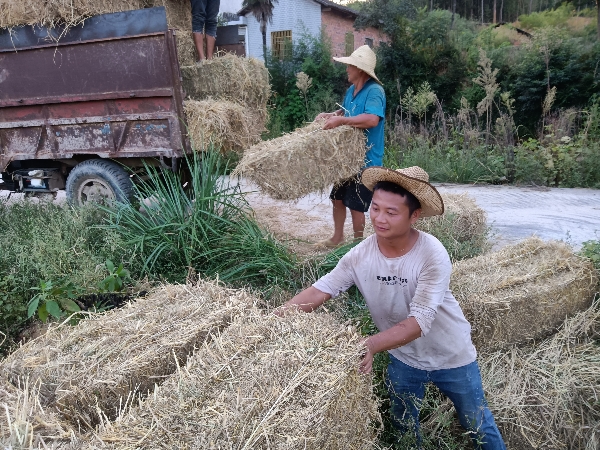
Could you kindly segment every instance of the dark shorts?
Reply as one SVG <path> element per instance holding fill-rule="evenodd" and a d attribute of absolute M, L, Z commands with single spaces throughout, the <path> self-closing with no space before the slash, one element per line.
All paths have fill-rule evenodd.
<path fill-rule="evenodd" d="M 209 36 L 216 37 L 217 25 L 217 18 L 220 6 L 220 0 L 191 0 L 192 14 L 192 31 L 198 33 L 204 33 Z"/>
<path fill-rule="evenodd" d="M 351 178 L 334 185 L 330 195 L 330 199 L 335 200 L 341 200 L 346 207 L 352 210 L 364 212 L 368 211 L 374 193 L 371 191 L 358 181 L 359 175 Z"/>

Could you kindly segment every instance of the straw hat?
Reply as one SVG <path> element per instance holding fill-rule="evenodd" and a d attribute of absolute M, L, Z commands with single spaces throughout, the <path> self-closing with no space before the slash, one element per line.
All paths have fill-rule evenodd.
<path fill-rule="evenodd" d="M 349 57 L 333 57 L 334 60 L 345 64 L 352 65 L 363 71 L 380 84 L 381 84 L 374 72 L 376 64 L 376 56 L 373 50 L 368 45 L 364 45 L 356 49 Z"/>
<path fill-rule="evenodd" d="M 363 171 L 361 181 L 369 190 L 373 190 L 375 184 L 381 181 L 387 181 L 392 182 L 402 187 L 411 193 L 418 199 L 421 204 L 421 217 L 427 217 L 444 214 L 444 206 L 442 198 L 438 191 L 429 182 L 429 176 L 422 168 L 415 166 L 403 169 L 393 170 L 387 168 L 374 166 L 367 168 Z"/>

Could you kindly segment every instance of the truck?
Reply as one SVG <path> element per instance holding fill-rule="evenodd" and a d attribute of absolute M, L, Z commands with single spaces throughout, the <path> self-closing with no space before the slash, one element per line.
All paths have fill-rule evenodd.
<path fill-rule="evenodd" d="M 183 108 L 184 93 L 177 55 L 176 32 L 168 28 L 165 7 L 158 7 L 90 17 L 78 26 L 52 28 L 29 26 L 0 30 L 0 189 L 28 193 L 53 193 L 65 188 L 68 201 L 76 205 L 110 200 L 127 201 L 132 195 L 134 175 L 143 172 L 145 167 L 154 166 L 167 170 L 178 170 L 191 150 L 186 130 Z"/>

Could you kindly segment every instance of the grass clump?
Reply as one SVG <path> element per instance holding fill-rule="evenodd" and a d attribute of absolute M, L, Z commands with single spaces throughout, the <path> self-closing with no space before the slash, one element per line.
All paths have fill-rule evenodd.
<path fill-rule="evenodd" d="M 108 224 L 102 228 L 118 234 L 125 242 L 130 251 L 140 255 L 139 275 L 183 283 L 192 273 L 211 277 L 218 276 L 220 280 L 236 285 L 252 285 L 258 287 L 272 286 L 289 283 L 295 269 L 296 259 L 273 236 L 263 231 L 251 217 L 249 206 L 238 186 L 230 183 L 228 178 L 218 175 L 227 171 L 221 156 L 214 150 L 190 156 L 188 161 L 189 174 L 161 171 L 157 168 L 147 167 L 147 180 L 135 185 L 134 194 L 141 208 L 134 204 L 120 204 L 108 210 Z M 183 176 L 189 176 L 189 181 L 185 181 Z"/>

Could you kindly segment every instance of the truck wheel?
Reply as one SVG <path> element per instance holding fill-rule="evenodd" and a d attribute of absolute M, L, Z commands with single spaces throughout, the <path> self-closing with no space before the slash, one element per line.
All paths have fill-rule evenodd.
<path fill-rule="evenodd" d="M 131 198 L 132 192 L 132 182 L 127 172 L 118 164 L 110 160 L 98 159 L 94 159 L 85 161 L 75 166 L 71 171 L 68 176 L 66 184 L 66 192 L 67 200 L 72 204 L 80 206 L 90 202 L 99 203 L 105 203 L 113 201 L 126 202 Z"/>

